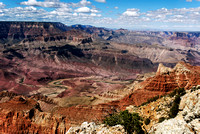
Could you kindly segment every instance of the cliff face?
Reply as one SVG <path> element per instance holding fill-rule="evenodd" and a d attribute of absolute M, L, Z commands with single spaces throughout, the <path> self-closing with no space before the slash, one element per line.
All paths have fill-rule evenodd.
<path fill-rule="evenodd" d="M 84 42 L 90 40 L 85 40 L 90 38 L 89 34 L 84 34 L 77 30 L 73 30 L 69 27 L 68 27 L 61 23 L 55 22 L 0 22 L 0 43 L 7 43 L 13 45 L 11 44 L 19 43 L 26 44 L 38 41 L 41 42 L 45 43 L 46 42 L 65 41 L 69 41 L 82 42 L 84 39 Z"/>
<path fill-rule="evenodd" d="M 66 121 L 65 117 L 58 115 L 53 115 L 49 113 L 43 112 L 41 111 L 40 106 L 35 100 L 31 99 L 22 96 L 18 96 L 16 97 L 15 97 L 9 101 L 0 104 L 1 111 L 0 114 L 0 132 L 3 133 L 21 133 L 19 134 L 26 133 L 30 133 L 34 134 L 39 133 L 43 133 L 47 134 L 54 133 L 65 134 L 67 125 L 66 126 Z"/>
<path fill-rule="evenodd" d="M 87 121 L 101 123 L 104 118 L 111 113 L 115 112 L 115 106 L 102 105 L 92 106 L 80 106 L 70 107 L 66 108 L 60 107 L 50 99 L 40 96 L 35 96 L 27 97 L 7 92 L 2 92 L 0 95 L 0 133 L 11 133 L 15 134 L 19 133 L 21 134 L 26 133 L 37 134 L 35 133 L 42 134 L 65 134 L 71 126 L 76 125 L 80 125 L 82 122 Z M 107 127 L 103 126 L 102 131 Z M 119 131 L 118 129 L 114 131 Z M 109 130 L 112 131 L 112 129 Z"/>
<path fill-rule="evenodd" d="M 149 79 L 143 83 L 145 85 L 144 89 L 146 90 L 155 91 L 162 91 L 167 92 L 172 90 L 176 88 L 182 88 L 189 89 L 194 86 L 200 84 L 200 79 L 199 81 L 200 75 L 200 67 L 196 66 L 196 67 L 190 65 L 183 62 L 179 62 L 173 69 L 164 67 L 161 65 L 159 65 L 157 73 L 155 77 Z"/>
<path fill-rule="evenodd" d="M 177 88 L 182 88 L 189 89 L 193 87 L 193 86 L 200 85 L 200 67 L 198 66 L 192 66 L 183 62 L 179 62 L 173 69 L 171 68 L 166 67 L 161 64 L 159 66 L 156 75 L 152 77 L 148 78 L 144 81 L 140 83 L 137 85 L 138 89 L 134 89 L 133 93 L 132 93 L 126 97 L 119 101 L 113 102 L 111 103 L 116 104 L 118 104 L 122 106 L 122 110 L 125 106 L 132 105 L 139 105 L 147 101 L 147 99 L 151 98 L 158 95 L 164 95 Z"/>

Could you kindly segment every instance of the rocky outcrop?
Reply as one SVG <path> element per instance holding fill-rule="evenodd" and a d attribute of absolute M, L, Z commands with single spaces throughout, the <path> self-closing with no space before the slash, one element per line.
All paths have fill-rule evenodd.
<path fill-rule="evenodd" d="M 126 134 L 125 130 L 124 130 L 123 126 L 119 125 L 113 126 L 114 127 L 109 127 L 103 124 L 99 125 L 97 125 L 93 122 L 87 123 L 89 122 L 85 122 L 81 124 L 81 126 L 76 127 L 72 127 L 65 133 L 68 134 L 75 134 L 73 133 L 80 134 L 84 134 L 82 133 L 91 134 Z"/>
<path fill-rule="evenodd" d="M 188 64 L 183 62 L 179 62 L 173 69 L 171 68 L 165 67 L 161 64 L 159 65 L 158 70 L 155 76 L 148 78 L 144 81 L 133 87 L 138 87 L 134 89 L 133 88 L 133 92 L 119 101 L 114 101 L 110 103 L 118 105 L 124 110 L 126 106 L 131 105 L 140 105 L 145 102 L 149 99 L 156 96 L 160 95 L 164 95 L 169 93 L 175 89 L 178 88 L 183 88 L 188 89 L 192 88 L 192 87 L 200 84 L 200 67 L 198 66 L 192 66 Z"/>
<path fill-rule="evenodd" d="M 185 133 L 190 134 L 194 134 L 191 130 L 190 132 L 190 127 L 188 126 L 186 122 L 182 121 L 183 120 L 169 119 L 171 120 L 167 120 L 163 122 L 155 127 L 148 133 L 153 134 L 173 134 L 171 133 L 176 134 L 183 134 Z"/>
<path fill-rule="evenodd" d="M 35 133 L 44 134 L 57 134 L 57 133 L 61 134 L 65 134 L 65 133 L 67 129 L 66 121 L 65 117 L 58 115 L 53 115 L 50 113 L 42 112 L 40 107 L 38 103 L 35 100 L 31 99 L 21 96 L 17 96 L 10 100 L 10 101 L 3 103 L 0 104 L 0 133 L 6 133 L 21 134 L 26 133 L 37 134 Z"/>
<path fill-rule="evenodd" d="M 198 66 L 192 66 L 188 64 L 183 62 L 179 62 L 173 69 L 164 67 L 161 65 L 160 64 L 156 75 L 156 76 L 152 78 L 150 78 L 146 81 L 142 83 L 144 85 L 144 89 L 146 90 L 155 91 L 162 91 L 167 92 L 172 90 L 176 88 L 183 88 L 188 89 L 192 88 L 192 87 L 200 84 L 200 67 Z"/>
<path fill-rule="evenodd" d="M 155 125 L 151 128 L 150 133 L 160 134 L 161 133 L 167 134 L 172 133 L 177 134 L 184 133 L 193 134 L 200 133 L 200 121 L 199 123 L 200 117 L 200 90 L 199 85 L 191 90 L 188 90 L 186 94 L 182 97 L 181 96 L 181 101 L 179 106 L 179 110 L 180 110 L 177 116 L 173 119 L 166 120 L 163 122 Z"/>

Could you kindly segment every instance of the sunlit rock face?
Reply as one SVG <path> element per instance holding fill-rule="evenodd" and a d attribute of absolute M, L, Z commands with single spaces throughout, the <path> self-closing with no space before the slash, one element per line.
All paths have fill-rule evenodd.
<path fill-rule="evenodd" d="M 200 133 L 199 117 L 200 117 L 200 96 L 200 86 L 195 87 L 196 91 L 192 91 L 195 89 L 189 90 L 187 92 L 185 96 L 181 97 L 181 101 L 179 107 L 180 112 L 178 114 L 174 119 L 165 120 L 164 122 L 160 123 L 155 125 L 151 128 L 150 133 L 154 133 L 157 134 L 162 133 L 166 134 L 171 133 L 177 134 L 182 133 L 194 134 L 195 133 Z"/>
<path fill-rule="evenodd" d="M 183 62 L 179 62 L 174 68 L 170 68 L 166 67 L 161 64 L 159 66 L 157 70 L 156 75 L 148 78 L 136 86 L 134 86 L 138 88 L 134 88 L 133 92 L 126 97 L 119 101 L 113 102 L 112 103 L 118 104 L 124 107 L 128 105 L 139 105 L 148 100 L 148 99 L 158 95 L 163 95 L 168 93 L 172 91 L 177 88 L 181 88 L 190 89 L 194 86 L 200 85 L 200 67 L 198 66 L 192 66 Z"/>

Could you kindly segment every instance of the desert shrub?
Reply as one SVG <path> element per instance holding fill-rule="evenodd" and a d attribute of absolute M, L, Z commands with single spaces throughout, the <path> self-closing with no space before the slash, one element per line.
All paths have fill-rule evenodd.
<path fill-rule="evenodd" d="M 181 100 L 180 96 L 178 95 L 176 95 L 176 96 L 173 103 L 179 104 Z"/>
<path fill-rule="evenodd" d="M 179 107 L 180 101 L 181 99 L 179 95 L 176 95 L 176 96 L 171 108 L 170 107 L 169 116 L 171 118 L 177 117 L 176 116 L 179 111 Z"/>
<path fill-rule="evenodd" d="M 164 121 L 166 118 L 164 117 L 160 117 L 158 122 L 160 123 Z"/>
<path fill-rule="evenodd" d="M 149 103 L 147 102 L 142 103 L 140 106 L 143 106 Z"/>
<path fill-rule="evenodd" d="M 179 105 L 175 104 L 170 108 L 169 117 L 171 118 L 175 118 L 179 110 L 178 111 Z"/>
<path fill-rule="evenodd" d="M 185 95 L 186 93 L 185 89 L 184 88 L 180 88 L 177 90 L 177 94 L 181 96 Z"/>
<path fill-rule="evenodd" d="M 105 118 L 104 122 L 106 125 L 113 126 L 120 124 L 120 125 L 124 126 L 124 128 L 128 134 L 136 133 L 137 134 L 144 134 L 144 132 L 141 127 L 142 123 L 141 124 L 142 118 L 137 114 L 139 113 L 132 113 L 134 114 L 129 113 L 126 109 L 125 111 L 121 111 L 123 112 L 113 114 L 108 117 Z"/>
<path fill-rule="evenodd" d="M 146 118 L 144 122 L 146 126 L 147 125 L 150 123 L 150 119 L 148 118 Z"/>
<path fill-rule="evenodd" d="M 178 95 L 182 96 L 186 94 L 186 92 L 184 88 L 179 88 L 174 90 L 168 95 L 171 97 L 175 97 L 173 96 Z"/>
<path fill-rule="evenodd" d="M 163 111 L 161 110 L 163 109 L 160 108 L 156 109 L 156 112 Z"/>
<path fill-rule="evenodd" d="M 148 99 L 147 98 L 147 102 L 142 103 L 141 106 L 143 106 L 150 103 L 155 101 L 159 99 L 161 97 L 159 95 Z M 163 96 L 162 95 L 162 97 L 163 97 Z"/>
<path fill-rule="evenodd" d="M 21 78 L 19 82 L 19 83 L 23 83 L 24 82 L 24 78 Z"/>
<path fill-rule="evenodd" d="M 149 103 L 152 102 L 157 101 L 155 100 L 159 99 L 159 95 L 157 96 L 156 96 L 152 98 L 148 99 L 147 103 L 148 101 Z"/>
<path fill-rule="evenodd" d="M 196 85 L 198 86 L 194 86 L 191 88 L 191 92 L 193 92 L 200 89 L 200 85 Z"/>

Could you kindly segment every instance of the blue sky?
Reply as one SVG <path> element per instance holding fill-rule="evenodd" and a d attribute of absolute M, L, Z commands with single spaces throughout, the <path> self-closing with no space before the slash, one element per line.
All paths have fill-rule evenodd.
<path fill-rule="evenodd" d="M 68 25 L 78 24 L 91 25 L 100 27 L 115 28 L 124 28 L 134 30 L 165 30 L 188 31 L 200 31 L 200 0 L 0 0 L 0 20 L 5 21 L 54 21 L 61 22 Z"/>

